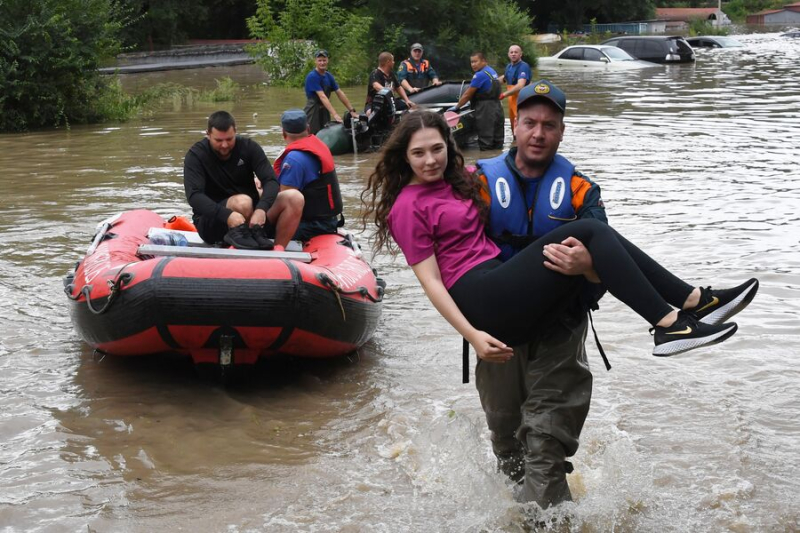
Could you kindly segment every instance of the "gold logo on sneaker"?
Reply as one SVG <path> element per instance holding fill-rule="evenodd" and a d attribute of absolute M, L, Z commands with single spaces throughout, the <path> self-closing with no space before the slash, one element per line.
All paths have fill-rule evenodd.
<path fill-rule="evenodd" d="M 700 312 L 706 309 L 714 306 L 718 304 L 719 300 L 715 295 L 710 302 L 701 308 L 694 311 L 695 313 Z"/>
<path fill-rule="evenodd" d="M 669 335 L 686 335 L 692 333 L 692 328 L 688 325 L 685 330 L 678 331 L 672 332 L 667 332 L 664 334 Z"/>

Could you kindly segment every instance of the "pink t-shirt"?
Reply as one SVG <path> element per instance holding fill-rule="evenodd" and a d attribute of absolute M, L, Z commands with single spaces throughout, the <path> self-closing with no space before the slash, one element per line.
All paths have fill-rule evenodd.
<path fill-rule="evenodd" d="M 402 189 L 390 211 L 387 221 L 391 235 L 402 251 L 409 265 L 414 265 L 435 254 L 444 285 L 448 289 L 464 274 L 477 265 L 498 256 L 500 250 L 486 235 L 477 209 L 470 200 L 464 200 L 456 197 L 451 186 L 442 179 L 436 182 L 408 185 Z"/>

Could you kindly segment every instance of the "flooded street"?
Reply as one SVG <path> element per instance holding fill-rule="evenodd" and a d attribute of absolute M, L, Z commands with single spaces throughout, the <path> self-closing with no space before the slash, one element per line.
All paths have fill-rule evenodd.
<path fill-rule="evenodd" d="M 224 107 L 237 117 L 239 132 L 258 140 L 272 161 L 284 147 L 278 120 L 282 111 L 306 103 L 302 90 L 266 89 L 257 66 L 134 75 L 122 80 L 130 90 L 167 80 L 199 88 L 214 88 L 214 79 L 229 75 L 244 88 L 237 102 L 175 104 L 128 123 L 0 136 L 0 298 L 0 527 L 1 531 L 50 532 L 361 532 L 523 532 L 524 511 L 495 467 L 475 384 L 461 385 L 460 337 L 433 309 L 401 256 L 371 258 L 388 288 L 376 337 L 357 354 L 335 361 L 278 360 L 261 364 L 248 384 L 231 390 L 200 380 L 188 360 L 176 357 L 123 359 L 95 356 L 72 329 L 61 279 L 87 249 L 97 222 L 126 209 L 150 208 L 165 216 L 189 213 L 182 184 L 183 155 L 203 134 L 207 114 Z M 800 41 L 765 34 L 740 36 L 746 50 L 699 50 L 697 63 L 618 73 L 547 72 L 568 96 L 565 137 L 560 152 L 601 185 L 611 225 L 676 273 L 697 285 L 732 286 L 756 275 L 762 283 L 757 298 L 737 319 L 740 332 L 724 344 L 670 358 L 654 358 L 647 323 L 610 296 L 604 298 L 593 322 L 614 369 L 606 373 L 593 340 L 586 343 L 595 378 L 594 398 L 569 481 L 576 501 L 551 513 L 570 522 L 556 531 L 597 532 L 800 532 L 800 157 Z M 375 153 L 336 157 L 350 231 L 358 233 L 359 194 L 377 159 Z M 344 88 L 352 102 L 361 105 L 366 89 Z M 487 155 L 469 152 L 467 162 Z"/>

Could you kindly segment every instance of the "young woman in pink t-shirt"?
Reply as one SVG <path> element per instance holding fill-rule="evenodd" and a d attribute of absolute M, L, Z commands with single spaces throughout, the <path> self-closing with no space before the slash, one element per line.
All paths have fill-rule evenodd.
<path fill-rule="evenodd" d="M 654 326 L 655 355 L 667 356 L 723 341 L 735 333 L 737 325 L 723 321 L 742 309 L 752 298 L 758 283 L 755 279 L 734 289 L 713 291 L 718 304 L 709 306 L 701 298 L 701 289 L 684 283 L 604 223 L 589 219 L 570 222 L 546 234 L 504 263 L 498 260 L 499 249 L 483 232 L 489 208 L 481 199 L 479 181 L 464 170 L 464 161 L 442 116 L 431 112 L 407 113 L 384 146 L 380 159 L 361 197 L 366 207 L 362 217 L 377 224 L 374 249 L 391 248 L 390 235 L 402 251 L 431 302 L 450 324 L 473 346 L 481 360 L 505 363 L 513 354 L 512 346 L 527 343 L 537 335 L 539 324 L 578 297 L 583 275 L 592 282 L 598 278 L 612 294 Z M 578 269 L 556 268 L 552 254 L 545 252 L 547 245 L 573 243 L 577 240 L 587 249 L 592 261 Z M 702 297 L 712 292 L 703 288 Z M 749 293 L 749 299 L 737 297 Z"/>

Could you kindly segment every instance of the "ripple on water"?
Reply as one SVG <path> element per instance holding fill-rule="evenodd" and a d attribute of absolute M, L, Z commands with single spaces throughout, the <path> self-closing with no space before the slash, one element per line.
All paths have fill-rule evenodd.
<path fill-rule="evenodd" d="M 372 262 L 389 284 L 377 337 L 352 359 L 329 363 L 286 361 L 259 365 L 249 385 L 231 391 L 200 381 L 182 359 L 126 361 L 94 357 L 71 330 L 60 278 L 87 247 L 97 222 L 124 209 L 151 208 L 165 215 L 187 212 L 182 186 L 182 159 L 189 146 L 202 136 L 207 115 L 218 106 L 198 103 L 119 126 L 85 126 L 0 137 L 3 209 L 0 214 L 0 328 L 0 514 L 6 527 L 29 531 L 77 530 L 310 531 L 522 531 L 526 509 L 513 502 L 513 490 L 495 471 L 483 415 L 473 386 L 460 384 L 460 338 L 432 308 L 404 260 L 379 253 Z M 544 516 L 571 531 L 793 531 L 798 529 L 798 378 L 796 370 L 800 282 L 800 175 L 796 169 L 800 108 L 800 44 L 771 35 L 742 36 L 746 50 L 699 52 L 697 64 L 606 76 L 574 72 L 553 73 L 552 79 L 566 90 L 570 103 L 562 152 L 602 186 L 612 225 L 678 273 L 702 284 L 730 285 L 757 274 L 763 284 L 753 305 L 737 318 L 741 330 L 726 344 L 664 360 L 652 358 L 647 326 L 607 295 L 593 319 L 614 369 L 604 372 L 592 342 L 587 347 L 595 374 L 594 400 L 570 481 L 577 501 Z M 303 92 L 251 87 L 264 78 L 250 66 L 218 73 L 240 78 L 248 97 L 225 106 L 241 119 L 240 132 L 256 139 L 273 159 L 284 146 L 278 125 L 281 110 L 304 105 Z M 356 231 L 360 192 L 376 161 L 375 153 L 337 157 L 349 228 Z M 203 86 L 219 71 L 179 73 L 180 79 Z M 129 78 L 125 83 L 148 85 L 176 73 Z M 351 97 L 364 88 L 346 88 Z"/>

